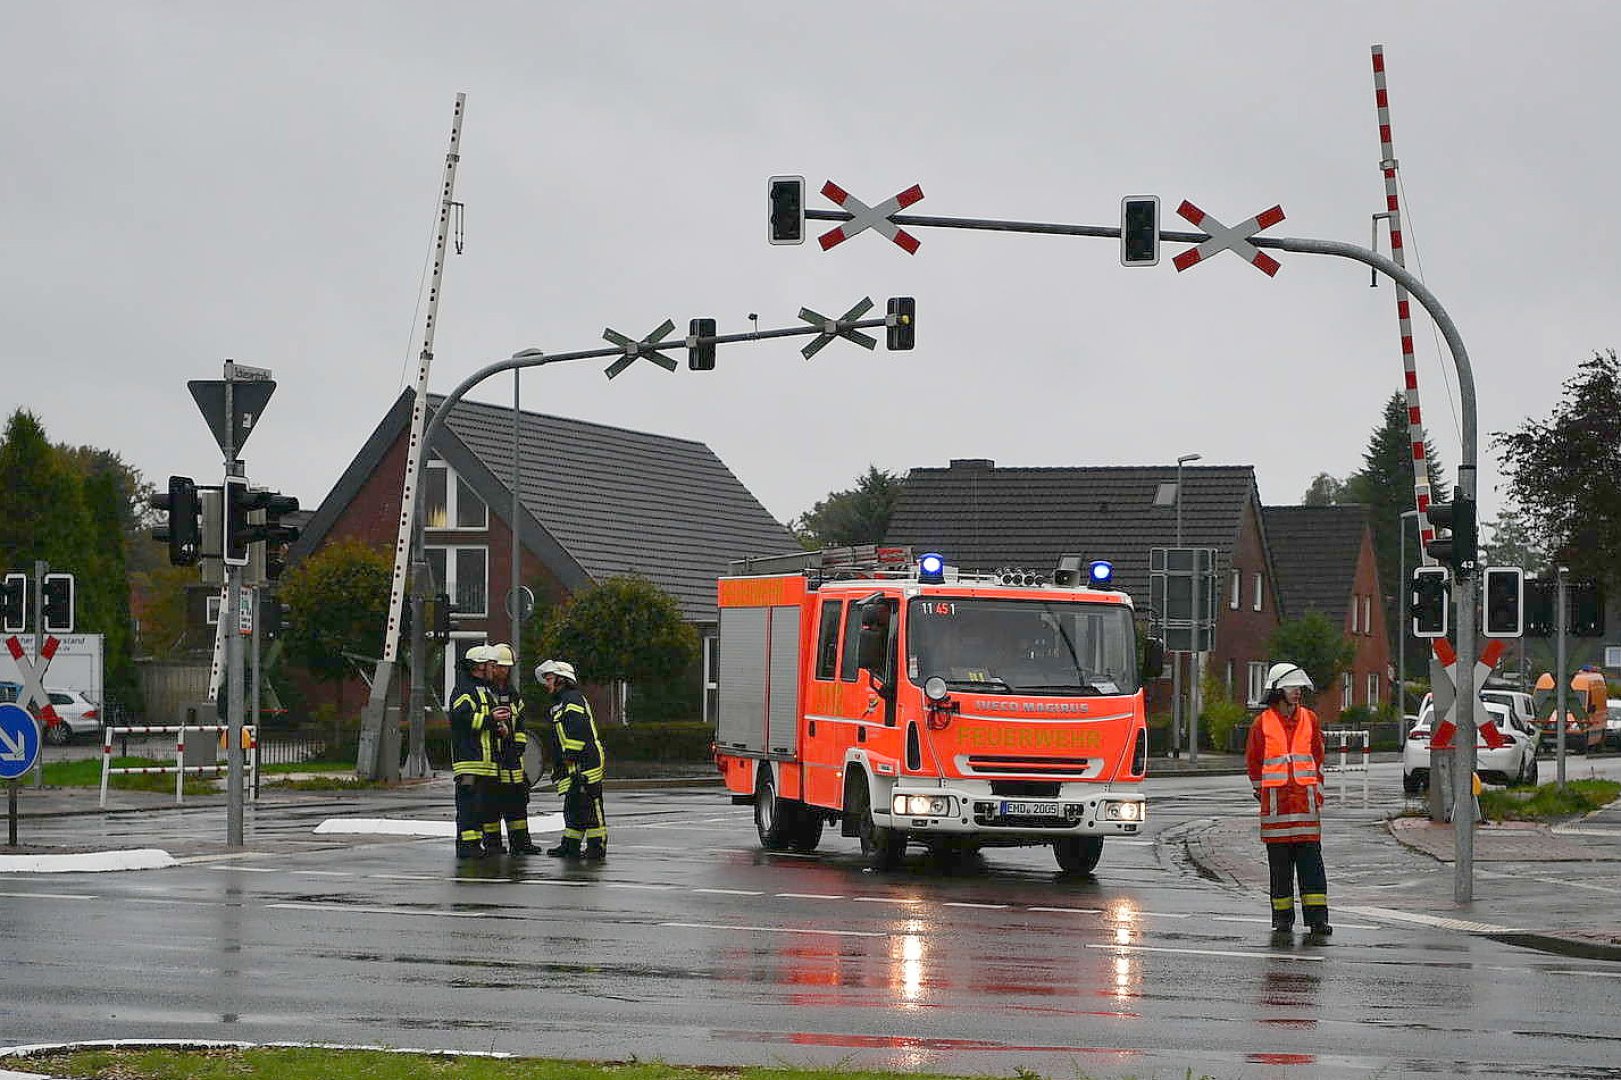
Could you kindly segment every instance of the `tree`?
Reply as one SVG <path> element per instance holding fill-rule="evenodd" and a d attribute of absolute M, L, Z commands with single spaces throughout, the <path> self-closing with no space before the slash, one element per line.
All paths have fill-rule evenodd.
<path fill-rule="evenodd" d="M 867 472 L 859 477 L 854 488 L 832 493 L 792 523 L 793 530 L 807 548 L 882 543 L 905 478 L 870 464 Z"/>
<path fill-rule="evenodd" d="M 1325 472 L 1321 472 L 1313 479 L 1302 497 L 1301 503 L 1305 506 L 1325 506 L 1338 504 L 1345 502 L 1346 482 L 1339 479 Z"/>
<path fill-rule="evenodd" d="M 1407 668 L 1419 671 L 1426 663 L 1422 642 L 1399 632 L 1398 597 L 1406 584 L 1400 581 L 1402 531 L 1406 529 L 1410 544 L 1405 562 L 1409 570 L 1420 561 L 1416 545 L 1417 531 L 1399 515 L 1415 508 L 1413 459 L 1408 410 L 1404 394 L 1397 392 L 1387 400 L 1379 427 L 1374 430 L 1364 455 L 1364 467 L 1347 478 L 1343 501 L 1368 505 L 1375 554 L 1385 609 L 1385 624 L 1395 636 L 1394 648 L 1408 647 Z M 1425 441 L 1426 460 L 1431 499 L 1435 502 L 1446 502 L 1448 489 L 1439 457 L 1432 442 Z"/>
<path fill-rule="evenodd" d="M 1318 692 L 1326 692 L 1336 685 L 1339 677 L 1354 664 L 1356 646 L 1321 611 L 1309 611 L 1303 617 L 1280 623 L 1269 639 L 1269 654 L 1276 660 L 1291 662 L 1303 668 L 1311 679 Z"/>
<path fill-rule="evenodd" d="M 675 599 L 644 577 L 613 577 L 577 593 L 541 618 L 536 639 L 538 652 L 573 662 L 582 680 L 594 683 L 642 683 L 668 681 L 686 672 L 699 655 L 700 647 L 697 631 L 685 621 Z"/>
<path fill-rule="evenodd" d="M 354 669 L 350 657 L 376 658 L 382 655 L 383 624 L 387 615 L 392 569 L 386 555 L 353 537 L 328 544 L 287 572 L 278 587 L 286 618 L 282 639 L 287 656 L 318 680 L 339 686 L 339 711 L 343 709 L 342 686 Z"/>
<path fill-rule="evenodd" d="M 1484 565 L 1520 567 L 1530 574 L 1541 574 L 1551 569 L 1551 557 L 1537 528 L 1529 513 L 1522 507 L 1512 503 L 1503 507 L 1495 519 L 1483 523 L 1482 537 L 1489 535 L 1490 539 L 1482 542 L 1482 557 Z"/>
<path fill-rule="evenodd" d="M 1621 369 L 1614 349 L 1604 353 L 1595 352 L 1564 385 L 1564 396 L 1546 420 L 1528 420 L 1515 431 L 1494 433 L 1491 443 L 1498 451 L 1509 494 L 1525 512 L 1523 522 L 1532 541 L 1556 556 L 1561 564 L 1569 566 L 1574 579 L 1604 580 L 1613 590 L 1621 584 L 1615 553 L 1621 550 Z"/>
<path fill-rule="evenodd" d="M 8 421 L 4 441 L 0 443 L 0 475 L 6 478 L 7 494 L 5 512 L 0 518 L 0 567 L 31 571 L 34 560 L 44 559 L 57 570 L 80 571 L 97 545 L 86 519 L 80 475 L 48 441 L 36 415 L 19 408 Z"/>

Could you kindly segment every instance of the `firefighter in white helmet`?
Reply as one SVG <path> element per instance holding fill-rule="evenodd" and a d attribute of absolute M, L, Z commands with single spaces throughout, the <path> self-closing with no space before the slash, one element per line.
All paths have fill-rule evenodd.
<path fill-rule="evenodd" d="M 524 716 L 525 703 L 509 679 L 515 660 L 514 650 L 508 643 L 498 643 L 488 647 L 489 692 L 492 704 L 491 715 L 495 722 L 497 774 L 492 789 L 492 806 L 484 824 L 484 846 L 487 852 L 502 852 L 501 825 L 506 824 L 508 849 L 515 855 L 541 854 L 541 850 L 532 843 L 528 824 L 529 784 L 525 774 L 523 760 L 528 737 Z"/>
<path fill-rule="evenodd" d="M 488 679 L 492 651 L 486 645 L 476 645 L 466 650 L 452 693 L 449 713 L 455 793 L 456 825 L 456 856 L 461 859 L 484 857 L 485 822 L 489 819 L 497 771 L 495 759 L 495 722 L 491 715 L 492 703 Z"/>
<path fill-rule="evenodd" d="M 571 663 L 554 659 L 542 662 L 534 672 L 552 696 L 550 715 L 552 725 L 553 777 L 564 800 L 564 829 L 559 844 L 545 853 L 555 857 L 600 860 L 606 858 L 606 828 L 602 796 L 605 756 L 589 703 L 578 688 L 576 671 Z"/>
<path fill-rule="evenodd" d="M 1326 875 L 1321 848 L 1322 767 L 1325 747 L 1317 715 L 1300 703 L 1303 692 L 1315 689 L 1310 678 L 1298 664 L 1284 662 L 1271 665 L 1265 682 L 1265 708 L 1250 729 L 1246 752 L 1247 770 L 1260 806 L 1260 831 L 1269 861 L 1272 929 L 1280 934 L 1293 929 L 1295 914 L 1294 882 L 1298 876 L 1301 908 L 1308 933 L 1325 936 L 1332 932 L 1328 920 Z"/>

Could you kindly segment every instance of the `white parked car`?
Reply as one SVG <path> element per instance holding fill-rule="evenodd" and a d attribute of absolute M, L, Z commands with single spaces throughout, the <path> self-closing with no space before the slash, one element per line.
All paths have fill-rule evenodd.
<path fill-rule="evenodd" d="M 1522 691 L 1491 689 L 1483 689 L 1479 692 L 1482 700 L 1489 703 L 1494 702 L 1507 706 L 1514 717 L 1534 729 L 1537 724 L 1536 711 L 1532 695 Z"/>
<path fill-rule="evenodd" d="M 103 724 L 98 707 L 79 691 L 68 689 L 46 689 L 53 708 L 62 723 L 46 727 L 44 734 L 46 741 L 54 745 L 64 745 L 75 739 L 102 735 Z"/>
<path fill-rule="evenodd" d="M 1477 733 L 1476 752 L 1476 771 L 1483 781 L 1502 784 L 1533 784 L 1537 783 L 1538 769 L 1536 754 L 1538 734 L 1534 722 L 1522 719 L 1508 705 L 1488 699 L 1483 704 L 1496 720 L 1497 727 L 1507 740 L 1503 746 L 1493 748 L 1488 746 L 1483 736 Z M 1427 788 L 1429 782 L 1431 726 L 1434 714 L 1432 698 L 1426 697 L 1417 722 L 1409 732 L 1403 746 L 1403 788 L 1406 793 L 1415 794 Z"/>

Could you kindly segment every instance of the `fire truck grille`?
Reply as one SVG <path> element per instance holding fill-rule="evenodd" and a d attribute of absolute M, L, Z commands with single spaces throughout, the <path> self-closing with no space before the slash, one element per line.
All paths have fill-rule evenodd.
<path fill-rule="evenodd" d="M 1010 774 L 1081 778 L 1086 774 L 1091 763 L 1086 759 L 1075 759 L 1021 756 L 977 755 L 967 757 L 968 768 L 975 773 L 983 775 L 1006 775 Z"/>

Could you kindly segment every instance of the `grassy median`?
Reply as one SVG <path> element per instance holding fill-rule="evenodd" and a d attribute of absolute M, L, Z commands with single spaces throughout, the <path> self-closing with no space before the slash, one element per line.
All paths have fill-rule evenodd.
<path fill-rule="evenodd" d="M 514 1058 L 319 1048 L 189 1048 L 143 1048 L 75 1050 L 0 1061 L 0 1067 L 45 1072 L 54 1077 L 95 1078 L 102 1080 L 893 1080 L 902 1076 L 918 1080 L 949 1080 L 944 1074 L 860 1070 L 851 1068 L 715 1067 L 695 1068 L 643 1062 L 607 1063 L 535 1058 Z M 1016 1080 L 1041 1080 L 1042 1074 L 1017 1066 L 1010 1075 Z M 1211 1076 L 1186 1071 L 1177 1080 L 1213 1080 Z M 1089 1073 L 1066 1073 L 1064 1080 L 1092 1080 Z M 1117 1080 L 1136 1080 L 1137 1074 L 1124 1074 Z"/>
<path fill-rule="evenodd" d="M 1481 810 L 1487 820 L 1556 821 L 1588 813 L 1607 805 L 1621 795 L 1621 783 L 1605 779 L 1581 779 L 1568 781 L 1563 790 L 1551 783 L 1532 788 L 1486 789 L 1480 795 Z"/>

